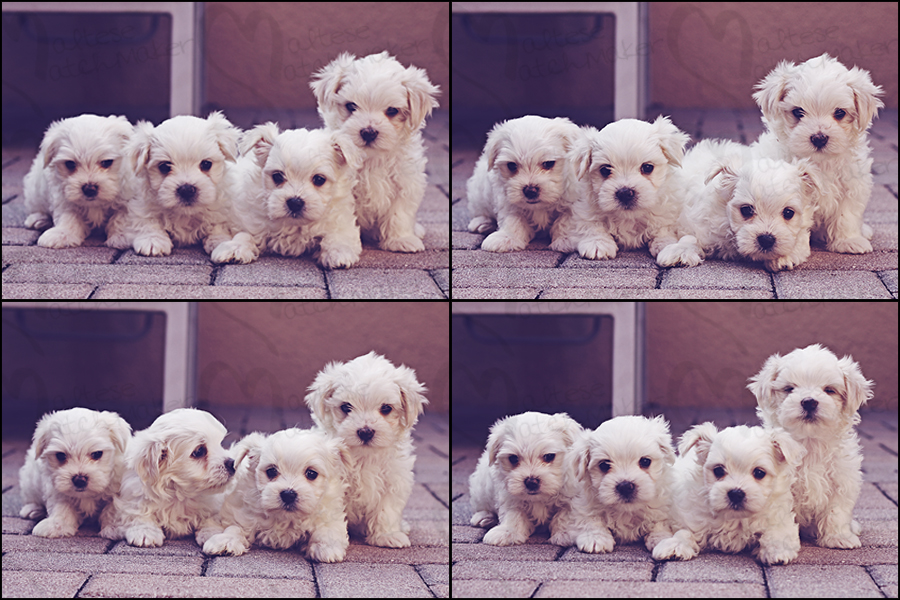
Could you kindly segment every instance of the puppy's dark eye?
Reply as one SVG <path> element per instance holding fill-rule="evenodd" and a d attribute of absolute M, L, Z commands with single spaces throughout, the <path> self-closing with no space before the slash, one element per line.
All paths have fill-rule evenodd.
<path fill-rule="evenodd" d="M 76 171 L 77 165 L 74 161 L 65 161 L 64 165 L 70 173 L 72 173 Z"/>
<path fill-rule="evenodd" d="M 805 115 L 805 113 L 803 109 L 798 107 L 796 107 L 791 111 L 793 115 L 798 121 L 802 119 Z"/>
<path fill-rule="evenodd" d="M 325 184 L 326 180 L 327 179 L 323 176 L 319 174 L 315 174 L 312 178 L 312 182 L 316 187 L 320 187 Z"/>
<path fill-rule="evenodd" d="M 648 457 L 643 457 L 639 460 L 639 464 L 640 468 L 644 469 L 648 469 L 651 465 L 653 460 Z"/>
<path fill-rule="evenodd" d="M 172 164 L 169 162 L 160 162 L 157 166 L 160 173 L 164 175 L 168 175 L 172 170 Z"/>
<path fill-rule="evenodd" d="M 91 459 L 96 461 L 101 459 L 103 455 L 103 451 L 96 451 L 91 454 Z"/>
<path fill-rule="evenodd" d="M 720 465 L 713 468 L 713 473 L 716 478 L 719 479 L 723 478 L 725 476 L 726 472 L 723 466 Z"/>
<path fill-rule="evenodd" d="M 794 216 L 795 212 L 793 209 L 789 208 L 785 208 L 783 211 L 783 216 L 785 220 L 789 220 Z"/>
<path fill-rule="evenodd" d="M 608 460 L 603 460 L 598 463 L 598 467 L 600 471 L 604 473 L 608 473 L 609 472 L 611 468 L 611 464 Z"/>
<path fill-rule="evenodd" d="M 380 413 L 384 416 L 388 415 L 392 412 L 393 408 L 389 405 L 385 404 L 383 404 L 380 409 Z"/>
<path fill-rule="evenodd" d="M 100 162 L 100 166 L 104 169 L 108 169 L 113 165 L 114 161 L 114 159 L 109 159 Z"/>
<path fill-rule="evenodd" d="M 550 453 L 543 455 L 543 458 L 544 462 L 548 463 L 552 463 L 555 458 L 555 453 Z"/>
<path fill-rule="evenodd" d="M 832 395 L 837 393 L 837 390 L 834 388 L 829 386 L 824 388 L 825 393 Z"/>
<path fill-rule="evenodd" d="M 60 465 L 62 465 L 66 462 L 67 458 L 67 457 L 66 453 L 61 452 L 57 452 L 56 454 L 56 458 Z"/>
<path fill-rule="evenodd" d="M 316 479 L 318 476 L 318 472 L 310 468 L 311 469 L 307 469 L 305 474 L 308 480 L 312 481 Z"/>
<path fill-rule="evenodd" d="M 761 480 L 766 476 L 766 472 L 763 469 L 759 468 L 755 468 L 753 472 L 754 479 Z"/>
<path fill-rule="evenodd" d="M 515 467 L 519 464 L 519 457 L 516 455 L 511 455 L 507 458 L 512 466 Z"/>
<path fill-rule="evenodd" d="M 612 172 L 612 167 L 609 165 L 601 165 L 598 170 L 603 178 L 607 178 L 611 176 Z"/>
<path fill-rule="evenodd" d="M 393 117 L 397 115 L 399 112 L 398 108 L 390 107 L 385 111 L 385 115 L 389 117 Z"/>
<path fill-rule="evenodd" d="M 794 391 L 794 387 L 792 386 L 785 386 L 783 389 L 784 392 L 788 394 L 792 393 Z"/>
<path fill-rule="evenodd" d="M 351 404 L 344 402 L 340 407 L 341 411 L 345 414 L 349 414 L 351 413 L 353 408 Z"/>
<path fill-rule="evenodd" d="M 279 473 L 276 467 L 275 466 L 271 466 L 266 469 L 266 476 L 270 479 L 268 480 L 273 480 L 278 477 Z"/>
<path fill-rule="evenodd" d="M 201 161 L 200 166 L 201 171 L 206 172 L 210 170 L 212 166 L 212 162 L 209 160 L 205 160 Z"/>
<path fill-rule="evenodd" d="M 846 115 L 846 111 L 842 109 L 836 109 L 833 114 L 834 118 L 839 121 L 843 119 Z"/>
<path fill-rule="evenodd" d="M 516 174 L 518 170 L 518 167 L 516 163 L 512 162 L 508 162 L 507 165 L 506 165 L 511 174 Z"/>
<path fill-rule="evenodd" d="M 287 180 L 283 172 L 277 171 L 271 174 L 272 182 L 277 186 L 281 185 Z"/>
<path fill-rule="evenodd" d="M 651 175 L 654 169 L 654 165 L 651 163 L 643 163 L 641 166 L 641 173 L 644 175 Z"/>
<path fill-rule="evenodd" d="M 345 104 L 345 108 L 351 113 L 355 112 L 358 108 L 356 104 L 352 102 L 349 102 Z"/>
<path fill-rule="evenodd" d="M 755 213 L 754 207 L 751 205 L 742 205 L 740 208 L 740 213 L 744 219 L 749 219 L 753 217 Z"/>
<path fill-rule="evenodd" d="M 205 445 L 198 446 L 192 453 L 190 457 L 197 459 L 204 458 L 207 454 L 207 449 Z"/>
<path fill-rule="evenodd" d="M 554 167 L 555 163 L 555 161 L 546 161 L 542 163 L 542 168 L 545 170 L 550 170 Z"/>

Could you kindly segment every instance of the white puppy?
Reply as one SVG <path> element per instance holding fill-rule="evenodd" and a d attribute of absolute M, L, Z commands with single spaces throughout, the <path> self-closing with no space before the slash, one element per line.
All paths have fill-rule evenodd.
<path fill-rule="evenodd" d="M 824 241 L 831 252 L 860 253 L 871 252 L 872 229 L 863 223 L 863 214 L 870 198 L 873 182 L 871 172 L 872 160 L 866 134 L 877 111 L 883 104 L 877 97 L 883 90 L 872 82 L 868 72 L 856 67 L 848 69 L 836 59 L 824 54 L 797 65 L 784 60 L 757 85 L 753 96 L 761 108 L 768 131 L 761 136 L 753 151 L 760 155 L 789 161 L 796 158 L 807 158 L 820 170 L 823 183 L 815 196 L 815 222 L 813 236 Z"/>
<path fill-rule="evenodd" d="M 118 490 L 125 467 L 124 453 L 131 435 L 131 426 L 116 413 L 105 411 L 100 412 L 82 408 L 74 408 L 47 414 L 38 422 L 31 447 L 27 451 L 25 463 L 18 473 L 23 504 L 19 514 L 22 518 L 37 519 L 48 516 L 33 527 L 33 535 L 44 537 L 72 537 L 87 518 L 99 518 L 102 527 L 107 513 L 106 508 Z"/>
<path fill-rule="evenodd" d="M 485 147 L 467 184 L 467 197 L 472 218 L 468 226 L 469 232 L 485 233 L 493 229 L 496 220 L 497 230 L 484 239 L 480 248 L 488 251 L 499 252 L 523 250 L 539 231 L 550 233 L 553 248 L 557 240 L 558 230 L 570 213 L 571 206 L 583 188 L 567 155 L 581 135 L 580 129 L 567 118 L 547 118 L 530 115 L 499 123 L 490 131 Z"/>
<path fill-rule="evenodd" d="M 161 546 L 166 537 L 183 537 L 196 531 L 196 541 L 201 547 L 211 534 L 216 532 L 215 523 L 212 519 L 221 509 L 223 489 L 234 473 L 234 461 L 220 445 L 226 434 L 226 428 L 208 412 L 185 408 L 174 410 L 157 418 L 150 427 L 136 434 L 129 445 L 126 456 L 127 471 L 122 480 L 120 495 L 114 499 L 111 517 L 100 533 L 102 537 L 115 540 L 126 539 L 130 545 L 146 547 Z"/>
<path fill-rule="evenodd" d="M 317 261 L 326 268 L 348 267 L 358 262 L 361 251 L 360 233 L 354 212 L 355 202 L 352 192 L 359 165 L 358 153 L 349 140 L 338 132 L 302 129 L 279 132 L 277 124 L 269 122 L 246 132 L 241 143 L 242 156 L 233 170 L 230 185 L 234 186 L 235 204 L 233 229 L 239 232 L 233 240 L 222 244 L 210 255 L 213 262 L 253 262 L 261 251 L 268 250 L 286 256 L 298 256 L 310 250 L 319 249 Z"/>
<path fill-rule="evenodd" d="M 423 395 L 427 390 L 417 379 L 413 370 L 405 366 L 396 367 L 383 356 L 371 352 L 345 363 L 330 363 L 317 375 L 305 399 L 317 425 L 346 444 L 353 459 L 353 465 L 349 474 L 350 485 L 346 499 L 346 509 L 350 529 L 363 535 L 369 545 L 397 548 L 409 546 L 409 526 L 401 516 L 413 488 L 415 455 L 410 433 L 427 401 Z"/>
<path fill-rule="evenodd" d="M 582 431 L 582 427 L 565 413 L 551 415 L 535 412 L 528 412 L 498 420 L 491 428 L 486 447 L 468 483 L 473 511 L 472 526 L 491 528 L 484 536 L 483 543 L 502 546 L 524 543 L 539 525 L 549 525 L 552 536 L 557 533 L 555 518 L 564 505 L 568 476 L 564 465 L 566 456 L 576 438 Z"/>
<path fill-rule="evenodd" d="M 670 487 L 670 470 L 676 459 L 668 424 L 662 416 L 651 419 L 640 416 L 622 416 L 603 422 L 594 432 L 588 432 L 575 442 L 565 461 L 567 471 L 574 474 L 574 489 L 569 508 L 564 508 L 558 519 L 557 529 L 550 541 L 561 546 L 576 545 L 582 552 L 611 552 L 616 541 L 627 542 L 642 540 L 651 552 L 660 540 L 672 537 L 668 516 Z"/>
<path fill-rule="evenodd" d="M 794 508 L 801 528 L 815 536 L 819 546 L 838 548 L 857 548 L 861 545 L 858 536 L 862 527 L 851 516 L 860 491 L 862 454 L 854 427 L 860 420 L 857 409 L 873 396 L 872 383 L 863 376 L 857 363 L 849 356 L 839 359 L 828 349 L 817 344 L 795 350 L 784 356 L 773 354 L 748 386 L 758 400 L 758 414 L 766 425 L 783 427 L 807 450 L 794 485 Z"/>
<path fill-rule="evenodd" d="M 201 241 L 206 252 L 210 253 L 221 243 L 231 239 L 228 221 L 231 210 L 232 187 L 227 183 L 226 170 L 232 168 L 237 155 L 240 132 L 219 112 L 213 112 L 205 119 L 189 116 L 177 116 L 165 121 L 155 128 L 148 122 L 139 122 L 129 151 L 133 156 L 140 189 L 136 201 L 129 206 L 129 227 L 134 249 L 139 254 L 153 256 L 171 254 L 173 240 L 177 244 L 193 244 Z"/>
<path fill-rule="evenodd" d="M 227 492 L 219 521 L 224 530 L 208 539 L 203 546 L 204 553 L 212 555 L 224 554 L 243 555 L 254 541 L 262 545 L 278 549 L 290 548 L 301 541 L 309 558 L 321 562 L 339 562 L 343 559 L 349 544 L 346 518 L 344 513 L 345 469 L 349 456 L 343 442 L 317 430 L 302 430 L 294 428 L 270 434 L 252 433 L 232 447 L 236 468 L 234 483 Z"/>
<path fill-rule="evenodd" d="M 817 169 L 804 159 L 788 162 L 771 159 L 750 159 L 746 147 L 733 142 L 704 140 L 688 152 L 683 163 L 683 172 L 685 205 L 679 218 L 678 233 L 683 236 L 678 243 L 666 246 L 656 258 L 661 266 L 697 266 L 707 255 L 729 260 L 749 259 L 763 262 L 768 271 L 790 270 L 807 260 L 810 255 L 810 230 L 813 224 L 814 196 L 817 189 Z"/>
<path fill-rule="evenodd" d="M 103 117 L 87 114 L 54 122 L 47 130 L 38 153 L 24 181 L 25 206 L 28 213 L 25 223 L 27 228 L 46 229 L 38 239 L 37 245 L 50 248 L 62 248 L 80 246 L 94 228 L 106 228 L 108 245 L 115 247 L 127 247 L 124 231 L 125 208 L 134 191 L 132 170 L 125 156 L 125 146 L 133 134 L 133 127 L 124 116 Z"/>
<path fill-rule="evenodd" d="M 358 58 L 348 53 L 343 53 L 316 74 L 310 84 L 318 103 L 318 111 L 329 129 L 343 131 L 355 143 L 364 156 L 361 172 L 354 190 L 357 217 L 363 233 L 377 241 L 382 249 L 397 252 L 423 252 L 424 227 L 416 223 L 416 213 L 423 199 L 427 183 L 425 151 L 421 133 L 425 120 L 438 105 L 434 97 L 439 94 L 439 88 L 430 82 L 425 71 L 415 67 L 404 67 L 386 52 Z"/>
<path fill-rule="evenodd" d="M 573 152 L 579 178 L 586 177 L 591 189 L 574 203 L 571 226 L 564 231 L 567 241 L 558 243 L 558 250 L 577 250 L 582 257 L 590 259 L 614 258 L 620 246 L 625 249 L 648 247 L 652 256 L 656 257 L 661 249 L 676 241 L 675 226 L 682 204 L 678 183 L 681 163 L 689 136 L 674 126 L 668 118 L 660 116 L 652 123 L 631 119 L 625 119 L 609 124 L 600 131 L 590 127 L 583 128 L 587 138 Z"/>
<path fill-rule="evenodd" d="M 799 533 L 792 509 L 791 486 L 804 449 L 783 430 L 743 426 L 731 427 L 718 431 L 713 423 L 708 422 L 689 429 L 682 437 L 679 447 L 680 455 L 674 467 L 675 476 L 670 517 L 678 530 L 671 538 L 660 541 L 653 551 L 653 557 L 658 560 L 673 558 L 691 559 L 703 548 L 712 548 L 733 554 L 751 546 L 754 555 L 764 564 L 785 564 L 797 557 L 800 547 Z"/>

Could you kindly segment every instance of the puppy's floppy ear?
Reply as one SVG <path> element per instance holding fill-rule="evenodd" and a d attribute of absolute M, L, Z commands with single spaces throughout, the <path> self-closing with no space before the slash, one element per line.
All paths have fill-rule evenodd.
<path fill-rule="evenodd" d="M 149 160 L 154 128 L 150 122 L 146 121 L 140 121 L 135 125 L 134 134 L 129 142 L 126 146 L 125 153 L 129 158 L 134 169 L 139 173 L 145 170 Z"/>
<path fill-rule="evenodd" d="M 433 97 L 440 93 L 439 87 L 432 84 L 428 78 L 425 70 L 410 66 L 405 70 L 402 80 L 402 85 L 407 90 L 409 117 L 407 124 L 408 128 L 413 131 L 423 128 L 425 119 L 432 113 L 432 109 L 438 107 L 438 101 Z"/>
<path fill-rule="evenodd" d="M 488 139 L 484 149 L 484 153 L 487 157 L 488 170 L 492 170 L 500 152 L 509 143 L 509 134 L 507 125 L 508 121 L 504 121 L 494 126 L 488 135 Z"/>
<path fill-rule="evenodd" d="M 791 82 L 799 68 L 791 62 L 785 60 L 780 62 L 768 75 L 755 86 L 758 91 L 752 94 L 752 96 L 762 111 L 766 121 L 776 117 L 779 113 L 779 106 L 788 92 Z"/>
<path fill-rule="evenodd" d="M 258 125 L 244 133 L 241 139 L 240 146 L 240 152 L 242 156 L 252 154 L 254 160 L 259 167 L 264 167 L 276 139 L 280 133 L 277 123 L 272 122 L 268 122 L 262 125 Z"/>
<path fill-rule="evenodd" d="M 653 138 L 659 145 L 663 153 L 666 157 L 669 163 L 680 166 L 684 156 L 684 148 L 690 139 L 688 135 L 680 130 L 672 123 L 668 117 L 660 116 L 653 123 Z"/>
<path fill-rule="evenodd" d="M 505 417 L 495 422 L 491 428 L 486 447 L 489 458 L 489 464 L 495 464 L 498 454 L 502 445 L 508 434 L 509 422 L 510 417 Z"/>
<path fill-rule="evenodd" d="M 697 452 L 697 461 L 700 465 L 705 463 L 713 440 L 718 432 L 716 426 L 711 422 L 707 422 L 692 427 L 683 434 L 679 444 L 679 454 L 683 456 L 692 448 L 696 446 Z"/>
<path fill-rule="evenodd" d="M 859 408 L 874 396 L 872 389 L 874 382 L 865 378 L 861 372 L 858 363 L 854 362 L 852 356 L 845 356 L 837 362 L 844 378 L 845 387 L 847 391 L 847 400 L 846 411 L 852 414 L 857 412 Z M 857 414 L 854 420 L 854 424 L 859 422 L 859 417 Z"/>
<path fill-rule="evenodd" d="M 141 480 L 146 486 L 156 489 L 165 488 L 167 484 L 160 480 L 161 467 L 168 457 L 168 450 L 163 439 L 145 431 L 134 437 L 129 447 L 129 455 L 133 457 L 134 468 Z"/>
<path fill-rule="evenodd" d="M 675 453 L 672 444 L 672 439 L 669 430 L 669 425 L 664 416 L 660 415 L 650 420 L 654 432 L 656 436 L 656 440 L 662 453 L 663 453 L 665 462 L 670 465 L 674 464 L 675 460 Z"/>
<path fill-rule="evenodd" d="M 401 395 L 401 405 L 403 410 L 402 414 L 401 423 L 405 429 L 409 429 L 417 423 L 418 415 L 424 413 L 424 405 L 429 402 L 423 395 L 428 389 L 416 379 L 415 370 L 402 365 L 396 368 L 394 372 L 395 376 L 394 380 L 400 389 Z"/>
<path fill-rule="evenodd" d="M 881 87 L 875 85 L 871 80 L 870 75 L 867 71 L 855 67 L 849 70 L 850 81 L 848 83 L 854 94 L 854 107 L 858 117 L 855 126 L 860 133 L 868 129 L 878 109 L 884 106 L 883 102 L 876 97 L 884 92 Z"/>
<path fill-rule="evenodd" d="M 249 470 L 254 471 L 258 465 L 260 458 L 260 450 L 267 436 L 259 432 L 254 432 L 245 436 L 239 441 L 232 445 L 230 449 L 230 454 L 234 461 L 234 468 L 237 469 L 241 461 L 248 457 Z"/>
<path fill-rule="evenodd" d="M 109 436 L 115 448 L 120 452 L 124 452 L 131 437 L 132 429 L 130 425 L 122 418 L 117 413 L 109 411 L 103 411 L 99 413 L 99 419 L 108 430 Z"/>
<path fill-rule="evenodd" d="M 759 405 L 759 412 L 774 413 L 777 407 L 778 403 L 775 397 L 774 382 L 777 378 L 781 369 L 783 358 L 777 353 L 768 358 L 760 372 L 756 375 L 750 378 L 750 383 L 746 386 L 755 396 Z"/>
<path fill-rule="evenodd" d="M 238 143 L 241 132 L 231 124 L 221 111 L 214 111 L 207 116 L 207 121 L 210 131 L 214 136 L 221 151 L 228 160 L 234 162 L 238 155 Z"/>
<path fill-rule="evenodd" d="M 354 55 L 345 52 L 340 54 L 339 56 L 312 76 L 312 80 L 309 84 L 315 95 L 319 105 L 323 105 L 335 95 L 339 91 L 346 73 L 356 59 Z"/>
<path fill-rule="evenodd" d="M 781 427 L 777 427 L 765 430 L 770 437 L 775 448 L 779 459 L 793 467 L 798 467 L 801 463 L 803 458 L 806 454 L 807 450 L 805 446 L 793 439 L 789 433 Z"/>
<path fill-rule="evenodd" d="M 567 446 L 571 445 L 583 430 L 582 426 L 573 419 L 566 413 L 557 413 L 552 415 L 549 424 L 551 428 L 561 434 Z"/>
<path fill-rule="evenodd" d="M 64 120 L 59 120 L 52 123 L 45 133 L 41 143 L 40 149 L 44 155 L 44 167 L 50 166 L 60 149 L 69 137 L 66 130 Z"/>
<path fill-rule="evenodd" d="M 331 362 L 326 365 L 317 375 L 314 381 L 308 388 L 309 393 L 305 396 L 305 402 L 312 412 L 314 420 L 319 426 L 329 431 L 334 431 L 336 425 L 332 412 L 327 405 L 327 401 L 331 398 L 338 386 L 336 371 L 340 363 Z"/>

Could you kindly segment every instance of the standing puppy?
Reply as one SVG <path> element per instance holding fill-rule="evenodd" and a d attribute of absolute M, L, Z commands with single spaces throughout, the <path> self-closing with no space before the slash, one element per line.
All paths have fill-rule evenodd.
<path fill-rule="evenodd" d="M 800 527 L 816 536 L 818 545 L 835 548 L 857 548 L 861 546 L 858 536 L 861 530 L 859 523 L 852 518 L 852 512 L 860 491 L 862 482 L 861 470 L 862 454 L 854 426 L 859 423 L 858 408 L 872 397 L 873 382 L 864 378 L 856 362 L 849 356 L 839 359 L 828 349 L 816 343 L 783 356 L 773 354 L 748 386 L 758 400 L 758 415 L 767 426 L 780 426 L 789 432 L 793 439 L 805 446 L 807 452 L 800 467 L 794 489 L 794 507 Z"/>
<path fill-rule="evenodd" d="M 317 375 L 305 399 L 312 412 L 316 424 L 345 443 L 353 460 L 349 475 L 350 483 L 346 500 L 349 526 L 358 530 L 370 545 L 396 548 L 409 547 L 409 526 L 401 516 L 411 493 L 414 480 L 413 468 L 415 457 L 410 433 L 427 401 L 424 397 L 426 387 L 418 382 L 413 370 L 405 366 L 396 367 L 383 356 L 371 352 L 345 363 L 331 362 Z"/>
<path fill-rule="evenodd" d="M 316 74 L 310 84 L 318 103 L 318 111 L 328 128 L 346 133 L 363 153 L 365 158 L 354 191 L 358 221 L 363 234 L 367 234 L 377 241 L 382 249 L 397 252 L 418 252 L 424 250 L 424 228 L 416 222 L 416 214 L 424 196 L 427 180 L 425 172 L 426 160 L 421 131 L 427 118 L 438 104 L 434 97 L 439 93 L 439 88 L 430 82 L 425 71 L 415 67 L 404 67 L 386 52 L 358 59 L 349 53 L 343 53 Z"/>

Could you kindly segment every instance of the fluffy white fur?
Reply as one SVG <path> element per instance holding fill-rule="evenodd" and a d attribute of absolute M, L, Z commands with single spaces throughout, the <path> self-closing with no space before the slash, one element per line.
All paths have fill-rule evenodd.
<path fill-rule="evenodd" d="M 591 188 L 574 203 L 571 225 L 564 232 L 567 239 L 557 244 L 557 249 L 566 251 L 577 250 L 582 257 L 590 259 L 615 258 L 618 248 L 629 249 L 647 247 L 654 258 L 666 246 L 675 242 L 675 225 L 683 203 L 678 183 L 681 163 L 689 136 L 675 127 L 667 117 L 660 116 L 652 123 L 627 118 L 610 124 L 599 131 L 591 127 L 584 127 L 585 137 L 581 145 L 572 152 L 577 164 L 578 178 L 585 178 Z"/>
<path fill-rule="evenodd" d="M 221 243 L 231 239 L 228 222 L 232 207 L 233 188 L 226 179 L 226 169 L 232 168 L 237 156 L 240 131 L 229 122 L 221 112 L 212 112 L 206 120 L 192 116 L 175 116 L 154 127 L 146 121 L 139 122 L 128 152 L 132 154 L 139 183 L 137 200 L 129 205 L 129 228 L 135 253 L 152 256 L 171 254 L 173 243 L 189 245 L 202 242 L 205 252 L 210 253 Z"/>
<path fill-rule="evenodd" d="M 467 184 L 467 194 L 471 219 L 467 229 L 475 233 L 486 233 L 496 226 L 497 230 L 483 240 L 481 248 L 488 251 L 499 252 L 523 250 L 539 231 L 549 232 L 552 240 L 551 247 L 556 246 L 559 227 L 569 217 L 571 206 L 582 188 L 568 154 L 581 134 L 579 128 L 566 118 L 547 118 L 530 115 L 496 124 L 489 134 L 485 147 Z"/>
<path fill-rule="evenodd" d="M 563 546 L 576 545 L 582 552 L 611 552 L 616 541 L 627 542 L 642 540 L 651 552 L 657 543 L 673 536 L 668 517 L 671 467 L 676 460 L 668 424 L 662 416 L 651 419 L 640 416 L 621 416 L 602 423 L 596 430 L 581 436 L 565 456 L 566 471 L 574 476 L 572 480 L 574 490 L 569 506 L 561 512 L 551 542 Z"/>
<path fill-rule="evenodd" d="M 292 428 L 269 435 L 254 432 L 232 447 L 236 468 L 235 478 L 226 495 L 219 522 L 224 530 L 209 538 L 203 546 L 204 553 L 212 555 L 226 554 L 241 555 L 247 552 L 253 542 L 276 549 L 287 549 L 301 542 L 308 558 L 321 562 L 339 562 L 344 558 L 349 542 L 344 507 L 346 465 L 350 459 L 343 442 L 318 430 L 303 430 Z"/>
<path fill-rule="evenodd" d="M 421 133 L 425 120 L 438 105 L 435 96 L 439 94 L 439 88 L 430 82 L 425 71 L 412 66 L 404 67 L 386 52 L 358 58 L 348 53 L 343 53 L 313 76 L 310 85 L 316 96 L 319 113 L 329 129 L 345 132 L 365 157 L 354 190 L 357 217 L 363 234 L 377 241 L 382 249 L 397 252 L 423 252 L 424 227 L 416 223 L 416 213 L 424 197 L 427 181 L 425 170 L 427 162 Z"/>
<path fill-rule="evenodd" d="M 813 236 L 824 241 L 829 251 L 847 253 L 871 252 L 872 229 L 863 223 L 863 214 L 870 198 L 873 182 L 871 171 L 872 159 L 866 133 L 883 102 L 876 97 L 884 92 L 873 83 L 868 72 L 856 67 L 848 69 L 836 59 L 824 54 L 799 65 L 784 60 L 757 85 L 753 96 L 761 108 L 768 131 L 761 136 L 754 150 L 759 156 L 788 160 L 806 158 L 821 171 L 822 184 L 815 195 L 815 222 Z"/>
<path fill-rule="evenodd" d="M 234 473 L 234 461 L 220 445 L 226 434 L 226 428 L 208 412 L 185 408 L 174 410 L 157 418 L 150 427 L 136 434 L 130 443 L 126 455 L 127 470 L 122 481 L 120 495 L 114 499 L 110 520 L 101 531 L 101 536 L 112 540 L 125 539 L 130 545 L 145 547 L 162 546 L 165 537 L 176 538 L 196 533 L 196 541 L 201 547 L 211 534 L 216 532 L 214 517 L 221 509 L 224 487 Z"/>
<path fill-rule="evenodd" d="M 675 476 L 670 516 L 678 530 L 671 538 L 660 541 L 653 551 L 653 557 L 658 560 L 673 558 L 692 559 L 702 548 L 712 548 L 733 554 L 749 547 L 763 564 L 785 564 L 797 557 L 800 547 L 799 533 L 792 509 L 791 486 L 804 449 L 783 430 L 744 426 L 730 427 L 718 432 L 713 423 L 708 422 L 689 429 L 680 440 L 679 455 L 673 471 Z"/>
<path fill-rule="evenodd" d="M 100 412 L 82 408 L 73 408 L 47 414 L 38 421 L 31 446 L 27 451 L 25 463 L 18 473 L 23 506 L 19 513 L 22 518 L 39 519 L 46 515 L 32 530 L 33 535 L 44 537 L 72 537 L 87 518 L 99 518 L 102 527 L 108 513 L 106 509 L 119 487 L 125 468 L 124 454 L 131 435 L 131 426 L 115 412 Z"/>
<path fill-rule="evenodd" d="M 411 493 L 414 481 L 413 467 L 415 460 L 411 431 L 427 403 L 425 386 L 417 381 L 414 370 L 404 366 L 396 367 L 383 356 L 371 352 L 345 363 L 330 362 L 316 377 L 305 400 L 317 425 L 346 444 L 353 459 L 349 475 L 350 484 L 346 499 L 346 510 L 350 530 L 363 535 L 369 545 L 397 548 L 409 546 L 409 526 L 402 518 L 403 510 Z"/>
<path fill-rule="evenodd" d="M 794 486 L 794 508 L 801 528 L 816 537 L 817 545 L 836 548 L 857 548 L 861 545 L 858 536 L 862 528 L 851 516 L 860 491 L 862 454 L 855 429 L 860 419 L 857 410 L 872 397 L 872 383 L 863 376 L 857 364 L 849 355 L 839 359 L 828 349 L 818 344 L 795 350 L 784 356 L 773 354 L 748 386 L 758 400 L 758 414 L 767 426 L 780 426 L 807 449 Z"/>
<path fill-rule="evenodd" d="M 277 124 L 270 122 L 246 132 L 241 143 L 241 157 L 231 172 L 230 185 L 234 185 L 235 205 L 233 229 L 239 232 L 234 239 L 219 245 L 211 255 L 211 261 L 248 263 L 257 259 L 260 252 L 268 250 L 286 256 L 298 256 L 308 251 L 318 249 L 317 262 L 327 268 L 348 267 L 358 262 L 361 251 L 360 233 L 355 216 L 355 201 L 352 193 L 361 156 L 348 138 L 339 132 L 300 129 L 279 132 Z"/>
<path fill-rule="evenodd" d="M 473 512 L 471 525 L 490 528 L 482 540 L 487 544 L 504 546 L 524 543 L 539 525 L 549 525 L 552 536 L 558 533 L 555 518 L 564 506 L 568 477 L 564 463 L 567 455 L 582 427 L 565 413 L 551 415 L 535 412 L 528 412 L 498 420 L 491 428 L 486 447 L 468 484 Z"/>
<path fill-rule="evenodd" d="M 707 255 L 729 260 L 749 259 L 762 262 L 769 271 L 790 270 L 807 260 L 810 255 L 810 230 L 813 224 L 814 198 L 817 188 L 818 170 L 805 159 L 789 162 L 771 159 L 751 159 L 746 147 L 734 142 L 704 140 L 688 152 L 683 163 L 683 193 L 685 204 L 678 224 L 679 242 L 664 248 L 656 258 L 661 266 L 697 266 Z"/>
<path fill-rule="evenodd" d="M 134 191 L 132 170 L 125 155 L 125 146 L 133 134 L 133 127 L 124 116 L 104 117 L 87 114 L 53 122 L 45 133 L 40 149 L 23 183 L 25 204 L 28 215 L 25 222 L 26 227 L 45 230 L 38 239 L 38 245 L 49 248 L 62 248 L 80 246 L 94 228 L 106 228 L 108 246 L 128 247 L 124 232 L 125 208 Z"/>

